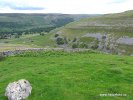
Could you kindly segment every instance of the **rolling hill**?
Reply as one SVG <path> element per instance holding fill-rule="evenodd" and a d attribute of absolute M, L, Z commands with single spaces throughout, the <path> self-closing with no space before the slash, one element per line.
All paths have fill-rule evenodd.
<path fill-rule="evenodd" d="M 90 16 L 94 16 L 92 15 L 77 15 L 79 14 L 75 15 L 61 14 L 25 14 L 10 13 L 12 14 L 8 13 L 10 14 L 0 14 L 0 34 L 3 33 L 13 33 L 17 32 L 15 33 L 30 32 L 40 32 L 45 31 L 47 32 L 53 29 L 64 25 L 70 22 L 81 19 L 82 18 L 84 18 Z"/>
<path fill-rule="evenodd" d="M 67 46 L 70 47 L 72 46 L 76 48 L 77 47 L 83 47 L 95 49 L 106 52 L 116 54 L 125 54 L 132 55 L 133 53 L 133 11 L 131 10 L 132 11 L 127 11 L 122 13 L 112 14 L 107 14 L 99 16 L 89 18 L 85 18 L 75 22 L 70 23 L 60 28 L 53 31 L 52 32 L 59 35 L 60 37 L 67 38 L 68 42 Z"/>
<path fill-rule="evenodd" d="M 31 47 L 54 47 L 73 48 L 87 48 L 96 50 L 109 53 L 123 55 L 133 55 L 133 11 L 131 10 L 132 11 L 127 11 L 122 13 L 110 14 L 108 14 L 96 16 L 85 18 L 84 17 L 83 19 L 84 15 L 80 15 L 80 19 L 82 17 L 82 19 L 78 20 L 79 18 L 79 14 L 76 18 L 76 15 L 71 15 L 71 17 L 75 18 L 76 21 L 69 23 L 61 27 L 55 29 L 47 33 L 43 36 L 35 35 L 30 35 L 30 37 L 26 36 L 23 36 L 19 38 L 15 39 L 14 38 L 8 39 L 1 39 L 0 42 L 3 45 L 3 43 L 5 43 L 4 45 L 13 44 L 22 45 L 27 46 L 28 45 Z M 47 18 L 51 20 L 51 18 L 49 17 Z M 53 17 L 57 17 L 55 16 L 53 15 Z"/>

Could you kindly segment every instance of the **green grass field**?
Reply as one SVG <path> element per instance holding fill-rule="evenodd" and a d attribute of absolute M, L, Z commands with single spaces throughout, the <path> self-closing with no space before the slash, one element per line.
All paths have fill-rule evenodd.
<path fill-rule="evenodd" d="M 133 69 L 133 57 L 125 56 L 120 56 L 112 55 L 97 53 L 91 51 L 85 52 L 70 53 L 58 51 L 48 51 L 46 52 L 31 52 L 19 55 L 7 57 L 5 59 L 1 59 L 0 64 L 0 100 L 7 100 L 7 99 L 4 95 L 6 86 L 7 86 L 9 82 L 18 81 L 16 80 L 23 79 L 23 78 L 29 80 L 33 88 L 32 93 L 28 99 L 26 100 L 133 100 L 133 73 L 132 75 Z M 127 96 L 120 96 L 109 97 L 111 96 L 104 97 L 98 96 L 103 93 L 104 94 L 112 93 L 111 94 L 119 93 L 122 94 L 127 94 Z"/>

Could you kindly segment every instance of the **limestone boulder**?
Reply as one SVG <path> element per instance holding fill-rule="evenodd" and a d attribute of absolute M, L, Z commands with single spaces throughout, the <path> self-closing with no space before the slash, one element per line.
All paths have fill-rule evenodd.
<path fill-rule="evenodd" d="M 9 83 L 6 89 L 5 96 L 7 96 L 8 100 L 21 100 L 25 99 L 31 94 L 32 88 L 29 82 L 30 81 L 24 80 L 26 79 L 23 79 L 19 80 L 17 82 Z"/>

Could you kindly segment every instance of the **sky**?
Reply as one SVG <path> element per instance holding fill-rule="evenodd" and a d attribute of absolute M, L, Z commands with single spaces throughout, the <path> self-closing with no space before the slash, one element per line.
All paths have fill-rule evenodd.
<path fill-rule="evenodd" d="M 133 0 L 0 0 L 0 13 L 56 13 L 73 14 L 99 14 L 116 13 L 121 12 L 129 10 L 133 10 Z"/>

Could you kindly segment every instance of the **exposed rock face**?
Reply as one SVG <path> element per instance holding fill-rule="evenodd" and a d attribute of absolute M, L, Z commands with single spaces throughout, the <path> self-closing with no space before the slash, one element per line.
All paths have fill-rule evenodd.
<path fill-rule="evenodd" d="M 129 38 L 127 35 L 126 37 L 122 37 L 117 40 L 116 42 L 120 44 L 122 44 L 133 45 L 133 38 Z"/>
<path fill-rule="evenodd" d="M 19 100 L 26 99 L 31 93 L 32 88 L 30 84 L 27 80 L 23 79 L 22 79 L 16 82 L 10 83 L 9 83 L 6 89 L 5 96 L 9 97 L 8 98 L 8 100 Z"/>
<path fill-rule="evenodd" d="M 109 53 L 121 55 L 129 55 L 133 54 L 132 45 L 133 47 L 133 37 L 123 36 L 119 37 L 121 36 L 116 36 L 116 35 L 112 33 L 113 34 L 104 33 L 106 34 L 98 33 L 86 33 L 88 34 L 81 36 L 84 37 L 90 37 L 94 38 L 94 41 L 89 43 L 89 45 L 93 45 L 91 46 L 95 45 L 93 46 L 97 45 L 98 48 L 96 49 L 102 51 Z"/>

